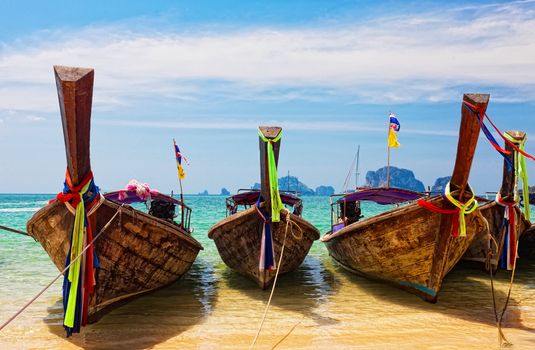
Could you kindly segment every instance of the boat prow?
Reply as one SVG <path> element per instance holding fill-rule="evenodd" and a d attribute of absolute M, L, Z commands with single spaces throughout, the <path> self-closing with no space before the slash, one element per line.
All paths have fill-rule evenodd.
<path fill-rule="evenodd" d="M 259 127 L 261 190 L 248 190 L 244 193 L 239 193 L 227 199 L 227 217 L 216 224 L 209 230 L 208 237 L 213 239 L 223 261 L 232 269 L 256 282 L 260 288 L 265 289 L 270 285 L 277 273 L 282 274 L 296 269 L 304 260 L 309 251 L 314 240 L 319 239 L 320 233 L 314 226 L 301 217 L 302 203 L 298 196 L 288 193 L 280 195 L 278 189 L 278 181 L 276 186 L 270 186 L 270 181 L 277 181 L 276 170 L 280 146 L 280 138 L 282 129 L 278 127 Z M 272 198 L 278 201 L 277 208 L 280 208 L 280 221 L 270 219 L 278 213 L 277 209 L 272 210 Z M 293 208 L 293 213 L 281 206 L 284 204 Z M 242 206 L 246 209 L 238 213 L 238 206 Z M 275 194 L 271 194 L 272 187 L 276 188 Z M 281 257 L 280 265 L 276 265 Z M 266 268 L 269 264 L 273 268 Z"/>
<path fill-rule="evenodd" d="M 256 212 L 255 208 L 249 208 L 226 218 L 214 225 L 208 232 L 208 237 L 214 240 L 220 256 L 227 266 L 241 274 L 248 277 L 257 283 L 260 288 L 264 289 L 268 288 L 275 276 L 275 271 L 259 272 L 259 263 L 262 231 L 264 223 Z M 319 239 L 320 233 L 314 226 L 299 216 L 290 213 L 292 220 L 298 227 L 292 225 L 286 237 L 285 248 L 282 262 L 278 267 L 279 275 L 294 270 L 301 265 L 314 241 Z M 284 239 L 286 228 L 287 216 L 282 216 L 280 222 L 273 223 L 272 230 L 275 257 L 279 257 Z"/>
<path fill-rule="evenodd" d="M 391 284 L 417 295 L 430 302 L 436 302 L 442 279 L 433 278 L 434 271 L 439 267 L 435 265 L 445 262 L 444 275 L 451 270 L 472 242 L 478 233 L 484 231 L 485 224 L 480 216 L 474 215 L 467 217 L 467 232 L 466 237 L 452 237 L 449 252 L 444 252 L 438 256 L 440 239 L 440 227 L 441 215 L 423 208 L 416 203 L 412 203 L 357 222 L 347 226 L 333 233 L 329 232 L 320 239 L 325 243 L 331 257 L 339 264 L 346 269 L 363 276 Z M 434 204 L 439 204 L 442 200 L 440 195 L 427 200 Z"/>
<path fill-rule="evenodd" d="M 68 263 L 74 275 L 79 273 L 81 282 L 77 283 L 79 296 L 67 302 L 76 301 L 74 326 L 65 322 L 68 334 L 79 331 L 80 323 L 96 321 L 106 311 L 133 297 L 171 284 L 188 271 L 202 247 L 190 234 L 188 228 L 174 224 L 135 209 L 128 205 L 115 202 L 98 193 L 98 189 L 93 182 L 90 163 L 90 125 L 94 69 L 54 66 L 60 107 L 67 161 L 66 189 L 56 200 L 36 212 L 27 223 L 27 232 L 41 244 L 57 268 L 62 272 Z M 82 207 L 81 217 L 83 224 L 76 234 L 84 249 L 80 254 L 68 253 L 73 249 L 81 249 L 71 244 L 74 236 L 75 213 L 80 214 L 76 208 Z M 81 261 L 78 270 L 72 264 L 75 258 Z M 84 208 L 80 203 L 79 198 L 83 198 Z M 84 300 L 82 306 L 78 300 Z M 90 232 L 95 235 L 91 239 Z"/>
<path fill-rule="evenodd" d="M 452 217 L 435 212 L 423 207 L 416 201 L 364 220 L 352 222 L 344 215 L 340 219 L 340 223 L 333 222 L 332 230 L 321 238 L 326 245 L 330 255 L 342 266 L 352 271 L 368 277 L 386 282 L 420 296 L 430 302 L 436 302 L 444 277 L 461 258 L 476 236 L 486 228 L 485 221 L 479 212 L 466 216 L 466 236 L 452 236 Z M 467 183 L 480 129 L 476 116 L 465 107 L 466 103 L 476 106 L 479 111 L 485 112 L 490 95 L 482 94 L 465 94 L 463 98 L 462 114 L 456 160 L 451 181 L 451 195 L 464 204 L 472 193 Z M 453 209 L 452 205 L 441 196 L 425 198 L 429 206 L 447 209 Z M 345 195 L 358 201 L 360 193 Z M 391 201 L 395 202 L 403 196 L 396 195 Z M 363 195 L 370 196 L 369 190 Z M 372 197 L 379 194 L 372 193 Z"/>

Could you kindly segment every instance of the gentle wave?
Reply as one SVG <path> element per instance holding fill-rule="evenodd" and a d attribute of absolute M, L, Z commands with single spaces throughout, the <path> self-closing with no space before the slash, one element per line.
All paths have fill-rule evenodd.
<path fill-rule="evenodd" d="M 34 208 L 25 207 L 21 208 L 4 208 L 0 209 L 0 212 L 8 212 L 12 213 L 21 212 L 34 212 L 39 210 L 40 208 L 38 207 Z"/>
<path fill-rule="evenodd" d="M 43 205 L 48 204 L 48 201 L 46 200 L 42 200 L 44 201 L 36 201 L 18 202 L 1 202 L 0 200 L 0 205 L 4 206 L 15 205 Z"/>

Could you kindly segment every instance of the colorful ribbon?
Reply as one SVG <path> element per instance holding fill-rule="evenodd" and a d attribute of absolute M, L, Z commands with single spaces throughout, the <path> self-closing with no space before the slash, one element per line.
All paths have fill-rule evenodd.
<path fill-rule="evenodd" d="M 274 252 L 272 236 L 270 226 L 270 222 L 269 217 L 262 212 L 260 208 L 261 197 L 260 195 L 256 204 L 255 203 L 255 208 L 258 214 L 263 220 L 263 228 L 262 232 L 260 245 L 259 264 L 259 271 L 263 272 L 266 270 L 270 272 L 276 270 L 276 265 L 274 257 Z"/>
<path fill-rule="evenodd" d="M 267 143 L 268 149 L 268 169 L 270 190 L 271 206 L 272 211 L 271 220 L 273 222 L 280 222 L 280 212 L 284 207 L 282 201 L 280 197 L 278 186 L 278 182 L 277 167 L 273 148 L 273 144 L 281 139 L 282 131 L 273 139 L 269 139 L 264 136 L 260 130 L 258 130 L 258 134 L 263 141 Z"/>
<path fill-rule="evenodd" d="M 516 222 L 516 217 L 515 208 L 517 205 L 517 201 L 508 202 L 504 201 L 499 193 L 497 193 L 496 198 L 496 202 L 500 205 L 505 207 L 504 210 L 503 225 L 505 233 L 504 236 L 504 249 L 502 249 L 501 263 L 501 267 L 509 270 L 513 269 L 516 256 L 517 247 Z"/>
<path fill-rule="evenodd" d="M 520 201 L 518 187 L 518 179 L 522 180 L 523 203 L 524 215 L 527 220 L 530 220 L 529 190 L 527 169 L 525 155 L 522 153 L 514 151 L 514 166 L 515 176 L 514 181 L 515 185 L 514 190 L 514 201 L 518 203 Z M 504 136 L 513 143 L 517 143 L 520 150 L 524 151 L 525 147 L 525 143 L 526 139 L 520 141 L 515 139 L 511 136 L 505 132 Z"/>
<path fill-rule="evenodd" d="M 63 293 L 64 315 L 64 326 L 68 336 L 80 332 L 80 326 L 85 326 L 87 323 L 89 296 L 93 293 L 95 284 L 94 268 L 98 267 L 98 260 L 94 249 L 91 245 L 81 258 L 75 260 L 64 275 Z M 60 201 L 71 205 L 75 210 L 75 219 L 71 239 L 71 243 L 65 266 L 69 265 L 83 250 L 85 245 L 92 241 L 93 235 L 87 214 L 87 210 L 98 200 L 99 190 L 95 184 L 91 171 L 86 175 L 79 185 L 73 186 L 70 175 L 67 170 L 63 193 L 59 193 L 56 198 Z"/>
<path fill-rule="evenodd" d="M 424 200 L 418 200 L 417 202 L 421 207 L 434 212 L 444 214 L 457 215 L 457 219 L 452 220 L 452 236 L 459 236 L 463 237 L 466 236 L 466 221 L 465 216 L 475 211 L 478 207 L 478 203 L 470 186 L 467 183 L 467 188 L 472 196 L 469 200 L 464 203 L 457 201 L 451 194 L 450 187 L 450 183 L 449 181 L 445 188 L 444 198 L 453 205 L 456 207 L 453 209 L 447 209 L 438 207 L 431 203 Z"/>
<path fill-rule="evenodd" d="M 504 141 L 512 147 L 513 149 L 526 157 L 531 159 L 535 161 L 535 156 L 529 154 L 522 149 L 518 147 L 511 141 L 506 137 L 504 136 L 505 134 L 501 132 L 488 116 L 483 106 L 477 106 L 470 103 L 466 101 L 463 101 L 463 106 L 469 109 L 473 113 L 477 116 L 478 121 L 487 138 L 491 143 L 493 147 L 505 157 L 512 153 L 502 148 L 501 148 L 484 123 L 485 117 Z M 510 159 L 507 164 L 510 165 Z"/>

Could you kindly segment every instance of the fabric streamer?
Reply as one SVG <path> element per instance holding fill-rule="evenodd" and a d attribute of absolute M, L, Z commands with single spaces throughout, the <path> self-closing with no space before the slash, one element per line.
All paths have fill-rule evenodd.
<path fill-rule="evenodd" d="M 284 207 L 280 197 L 278 186 L 278 182 L 277 167 L 273 148 L 273 144 L 281 139 L 282 131 L 273 139 L 269 139 L 264 136 L 260 130 L 258 130 L 258 134 L 263 141 L 267 143 L 268 149 L 268 169 L 270 189 L 271 206 L 272 210 L 271 221 L 274 222 L 280 222 L 280 212 Z"/>
<path fill-rule="evenodd" d="M 389 117 L 389 122 L 388 143 L 388 147 L 391 148 L 399 148 L 400 144 L 397 139 L 397 132 L 399 132 L 400 128 L 400 124 L 398 120 L 394 114 L 390 112 Z"/>
<path fill-rule="evenodd" d="M 507 157 L 512 153 L 500 147 L 497 141 L 484 123 L 485 112 L 480 108 L 465 101 L 464 100 L 463 106 L 470 110 L 474 114 L 475 114 L 481 129 L 488 140 L 498 153 L 499 153 L 503 156 L 509 170 L 513 167 L 511 160 Z"/>
<path fill-rule="evenodd" d="M 501 148 L 484 123 L 484 117 L 488 120 L 491 125 L 505 142 L 508 144 L 516 151 L 528 158 L 535 161 L 535 156 L 528 154 L 525 150 L 521 149 L 508 139 L 503 132 L 501 132 L 488 116 L 485 111 L 481 108 L 469 103 L 465 100 L 462 105 L 468 109 L 477 116 L 478 121 L 487 138 L 494 148 L 505 157 L 504 153 L 508 155 L 512 153 L 502 148 Z M 510 160 L 506 161 L 511 164 Z"/>
<path fill-rule="evenodd" d="M 272 236 L 270 226 L 270 218 L 262 212 L 261 208 L 260 210 L 261 197 L 260 195 L 256 204 L 255 203 L 255 208 L 258 214 L 263 220 L 263 227 L 261 239 L 259 266 L 259 271 L 263 272 L 266 270 L 271 272 L 275 270 L 276 266 L 274 257 L 274 253 Z"/>
<path fill-rule="evenodd" d="M 176 160 L 178 175 L 180 180 L 184 180 L 185 178 L 185 172 L 182 166 L 182 160 L 184 160 L 189 165 L 188 160 L 184 157 L 176 143 L 175 139 L 173 139 L 174 148 Z"/>
<path fill-rule="evenodd" d="M 477 210 L 478 204 L 473 191 L 469 185 L 467 185 L 467 189 L 472 195 L 470 199 L 464 203 L 457 201 L 451 194 L 450 187 L 450 183 L 449 181 L 445 188 L 444 199 L 456 207 L 453 209 L 447 209 L 438 207 L 431 203 L 424 200 L 418 200 L 417 202 L 421 207 L 434 212 L 444 214 L 457 215 L 456 219 L 452 220 L 452 236 L 456 237 L 460 235 L 462 237 L 466 236 L 466 221 L 465 216 Z"/>
<path fill-rule="evenodd" d="M 504 201 L 499 192 L 496 197 L 496 202 L 500 205 L 505 207 L 504 209 L 503 226 L 505 231 L 504 238 L 504 247 L 502 250 L 501 263 L 501 267 L 509 270 L 513 269 L 516 257 L 517 247 L 516 222 L 516 216 L 515 207 L 519 204 L 515 201 L 509 202 Z"/>
<path fill-rule="evenodd" d="M 524 215 L 527 220 L 530 220 L 529 190 L 528 177 L 527 169 L 526 160 L 525 156 L 521 153 L 515 151 L 514 154 L 515 188 L 514 193 L 514 201 L 518 203 L 520 202 L 520 198 L 518 188 L 518 179 L 522 180 L 523 203 Z M 525 147 L 525 143 L 526 139 L 520 141 L 516 140 L 511 136 L 505 132 L 504 136 L 513 143 L 518 143 L 520 150 L 524 151 Z"/>
<path fill-rule="evenodd" d="M 90 246 L 81 259 L 76 260 L 64 274 L 63 294 L 64 316 L 64 326 L 68 336 L 80 332 L 80 327 L 87 324 L 89 301 L 89 296 L 93 294 L 96 283 L 95 276 L 95 270 L 99 265 L 97 256 L 93 246 Z M 84 247 L 94 239 L 90 221 L 87 212 L 99 199 L 99 188 L 95 185 L 92 172 L 86 175 L 79 185 L 74 186 L 67 169 L 63 192 L 57 195 L 56 199 L 72 206 L 75 210 L 75 218 L 69 250 L 66 260 L 66 266 L 83 251 Z"/>

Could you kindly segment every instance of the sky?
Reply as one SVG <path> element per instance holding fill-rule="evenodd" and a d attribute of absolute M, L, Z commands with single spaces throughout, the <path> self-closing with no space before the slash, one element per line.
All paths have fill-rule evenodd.
<path fill-rule="evenodd" d="M 488 114 L 501 130 L 521 130 L 528 133 L 526 151 L 535 154 L 535 2 L 459 1 L 332 1 L 326 0 L 220 1 L 22 1 L 0 0 L 0 193 L 53 193 L 62 189 L 66 160 L 52 65 L 65 65 L 95 68 L 95 78 L 91 136 L 91 160 L 96 182 L 105 192 L 122 188 L 133 178 L 164 192 L 177 191 L 178 185 L 172 143 L 174 137 L 191 164 L 186 166 L 185 193 L 218 193 L 223 186 L 232 192 L 259 182 L 258 125 L 279 125 L 283 130 L 279 167 L 280 176 L 290 173 L 309 186 L 331 185 L 340 191 L 360 144 L 360 185 L 367 171 L 386 166 L 388 113 L 395 112 L 402 126 L 398 136 L 402 147 L 391 151 L 391 165 L 411 169 L 425 185 L 432 185 L 436 178 L 451 174 L 455 157 L 463 92 L 491 93 Z M 500 189 L 503 162 L 485 139 L 480 137 L 469 182 L 478 193 Z M 535 162 L 529 161 L 528 168 L 535 185 Z"/>

